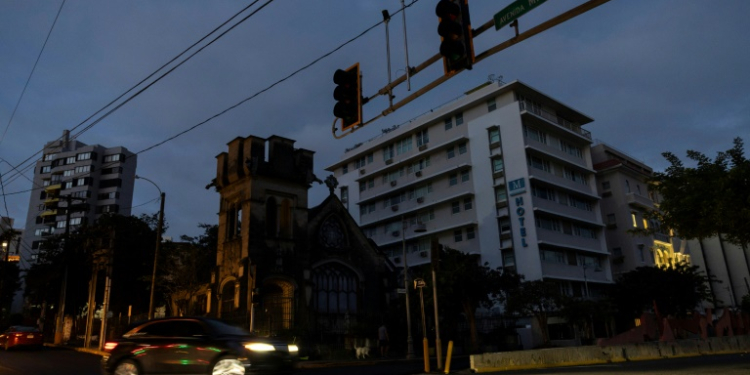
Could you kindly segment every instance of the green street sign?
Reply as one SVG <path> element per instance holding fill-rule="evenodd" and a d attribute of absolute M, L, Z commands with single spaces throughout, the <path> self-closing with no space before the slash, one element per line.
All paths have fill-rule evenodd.
<path fill-rule="evenodd" d="M 547 0 L 517 0 L 494 15 L 495 30 L 497 30 L 509 24 L 524 14 L 545 2 Z"/>

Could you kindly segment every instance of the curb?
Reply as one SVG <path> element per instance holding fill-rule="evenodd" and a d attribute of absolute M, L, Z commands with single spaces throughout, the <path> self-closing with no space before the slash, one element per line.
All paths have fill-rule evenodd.
<path fill-rule="evenodd" d="M 66 345 L 61 345 L 48 343 L 44 343 L 44 346 L 49 347 L 58 348 L 62 348 L 76 351 L 81 352 L 92 354 L 100 356 L 104 356 L 108 355 L 108 353 L 95 349 L 79 347 L 70 346 Z"/>

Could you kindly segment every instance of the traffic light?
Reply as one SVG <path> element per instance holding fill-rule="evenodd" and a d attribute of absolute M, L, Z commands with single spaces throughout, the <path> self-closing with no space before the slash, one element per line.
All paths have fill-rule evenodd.
<path fill-rule="evenodd" d="M 358 125 L 362 122 L 362 112 L 361 81 L 359 63 L 357 63 L 345 70 L 339 69 L 334 74 L 333 80 L 336 85 L 333 96 L 336 101 L 333 112 L 336 117 L 342 119 L 342 125 L 341 130 L 344 131 Z"/>
<path fill-rule="evenodd" d="M 451 75 L 462 69 L 471 69 L 474 59 L 473 37 L 468 7 L 468 0 L 440 0 L 436 7 L 436 14 L 439 18 L 438 33 L 441 37 L 440 53 L 443 57 L 444 69 L 445 75 Z"/>

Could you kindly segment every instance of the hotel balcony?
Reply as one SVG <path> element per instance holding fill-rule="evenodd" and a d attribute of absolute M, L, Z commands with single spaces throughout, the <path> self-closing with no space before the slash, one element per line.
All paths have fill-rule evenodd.
<path fill-rule="evenodd" d="M 565 119 L 554 114 L 541 109 L 535 108 L 524 101 L 519 101 L 519 107 L 522 112 L 525 111 L 549 122 L 564 128 L 589 140 L 592 139 L 591 133 L 587 130 L 583 129 L 579 125 Z"/>
<path fill-rule="evenodd" d="M 635 193 L 631 192 L 626 194 L 626 200 L 629 205 L 642 208 L 650 209 L 654 209 L 654 203 L 650 198 L 639 195 Z"/>

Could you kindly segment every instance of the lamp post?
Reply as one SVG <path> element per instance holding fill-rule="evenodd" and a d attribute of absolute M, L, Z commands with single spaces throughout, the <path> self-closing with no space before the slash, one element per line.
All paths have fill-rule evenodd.
<path fill-rule="evenodd" d="M 149 320 L 153 318 L 154 306 L 154 295 L 156 275 L 158 260 L 158 256 L 160 248 L 163 223 L 163 219 L 165 199 L 165 193 L 160 189 L 158 185 L 149 179 L 141 176 L 136 175 L 135 179 L 142 179 L 148 181 L 156 187 L 160 194 L 160 208 L 157 225 L 156 236 L 156 241 L 153 268 L 151 282 L 150 298 L 148 314 L 148 318 Z"/>
<path fill-rule="evenodd" d="M 588 286 L 586 270 L 590 267 L 595 267 L 594 270 L 596 272 L 601 272 L 601 269 L 599 265 L 595 265 L 590 263 L 585 263 L 585 261 L 582 265 L 583 272 L 584 282 L 586 297 L 590 297 L 589 289 Z"/>
<path fill-rule="evenodd" d="M 402 224 L 402 228 L 401 232 L 403 257 L 404 271 L 404 283 L 406 303 L 407 327 L 407 359 L 414 359 L 414 354 L 412 333 L 411 322 L 409 288 L 408 266 L 405 236 L 406 225 L 406 221 L 403 214 L 401 218 Z M 418 224 L 413 231 L 416 233 L 421 233 L 426 231 L 423 224 Z"/>

